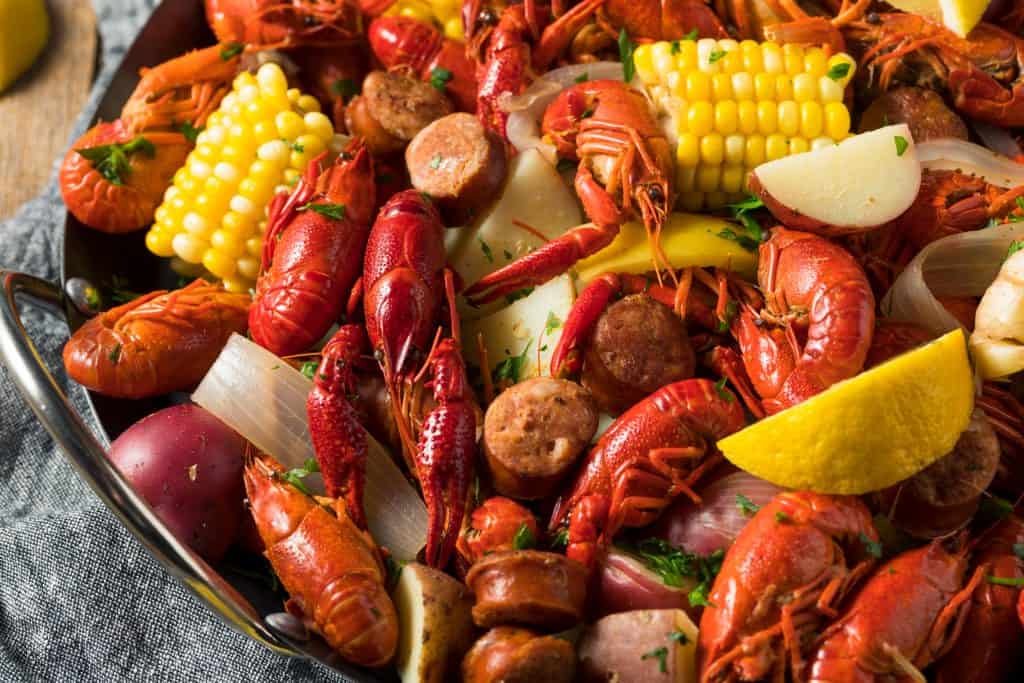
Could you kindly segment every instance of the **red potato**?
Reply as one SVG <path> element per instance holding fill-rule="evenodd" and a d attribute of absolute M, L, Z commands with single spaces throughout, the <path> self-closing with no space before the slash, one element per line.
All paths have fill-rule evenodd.
<path fill-rule="evenodd" d="M 640 610 L 615 614 L 604 617 L 588 627 L 578 645 L 579 673 L 578 679 L 586 683 L 602 683 L 610 681 L 656 683 L 695 683 L 697 679 L 695 663 L 697 628 L 682 609 Z"/>
<path fill-rule="evenodd" d="M 595 614 L 599 616 L 642 609 L 684 609 L 693 618 L 699 618 L 700 608 L 691 608 L 687 593 L 696 586 L 696 580 L 688 577 L 680 587 L 669 586 L 655 573 L 634 557 L 613 548 L 607 554 L 596 577 Z"/>
<path fill-rule="evenodd" d="M 112 463 L 178 539 L 189 546 L 207 561 L 218 562 L 236 538 L 244 512 L 243 463 L 244 439 L 207 411 L 195 405 L 186 404 L 169 407 L 146 417 L 133 425 L 112 443 L 109 456 Z"/>

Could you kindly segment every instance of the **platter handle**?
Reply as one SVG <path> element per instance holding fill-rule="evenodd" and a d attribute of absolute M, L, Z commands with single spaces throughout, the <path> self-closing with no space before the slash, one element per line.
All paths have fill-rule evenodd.
<path fill-rule="evenodd" d="M 145 501 L 135 492 L 108 460 L 105 450 L 70 403 L 46 367 L 22 324 L 16 298 L 22 294 L 59 315 L 64 298 L 61 288 L 53 283 L 30 275 L 0 269 L 0 282 L 3 290 L 0 302 L 0 358 L 22 396 L 78 473 L 106 506 L 154 557 L 226 623 L 273 650 L 286 655 L 299 656 L 304 654 L 271 632 L 250 603 L 202 559 L 174 537 Z"/>

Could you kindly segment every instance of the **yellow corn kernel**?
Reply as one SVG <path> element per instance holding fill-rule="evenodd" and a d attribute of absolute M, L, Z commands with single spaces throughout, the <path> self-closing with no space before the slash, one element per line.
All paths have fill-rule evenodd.
<path fill-rule="evenodd" d="M 242 256 L 245 252 L 245 238 L 241 238 L 236 234 L 223 230 L 215 230 L 210 237 L 210 244 L 212 249 L 217 251 L 226 256 Z"/>
<path fill-rule="evenodd" d="M 830 138 L 825 136 L 821 136 L 814 139 L 811 143 L 811 150 L 816 151 L 829 147 L 833 146 L 837 143 Z"/>
<path fill-rule="evenodd" d="M 308 133 L 317 137 L 326 145 L 334 135 L 334 128 L 330 119 L 324 114 L 320 112 L 309 112 L 303 118 L 306 129 Z"/>
<path fill-rule="evenodd" d="M 285 95 L 288 87 L 287 78 L 281 69 L 269 63 L 261 66 L 256 75 L 256 80 L 258 83 L 261 93 L 265 96 L 278 94 Z"/>
<path fill-rule="evenodd" d="M 793 137 L 789 139 L 789 155 L 799 154 L 810 150 L 810 145 L 807 139 L 802 137 Z"/>
<path fill-rule="evenodd" d="M 174 188 L 168 188 L 171 189 L 176 189 L 185 195 L 193 195 L 197 193 L 201 185 L 196 179 L 189 174 L 184 173 L 180 181 L 176 180 Z M 165 197 L 168 199 L 173 199 L 173 197 Z"/>
<path fill-rule="evenodd" d="M 789 100 L 778 103 L 778 131 L 784 135 L 789 136 L 795 135 L 799 131 L 800 125 L 800 111 L 799 106 L 795 101 Z"/>
<path fill-rule="evenodd" d="M 655 70 L 653 64 L 652 44 L 648 43 L 637 45 L 634 50 L 633 57 L 634 65 L 636 73 L 645 84 L 650 85 L 658 82 L 659 78 L 659 74 Z"/>
<path fill-rule="evenodd" d="M 753 100 L 755 96 L 754 83 L 753 78 L 749 72 L 738 72 L 731 75 L 731 83 L 733 95 L 739 101 Z"/>
<path fill-rule="evenodd" d="M 256 258 L 242 256 L 236 262 L 236 270 L 239 276 L 251 281 L 255 281 L 259 275 L 260 261 Z"/>
<path fill-rule="evenodd" d="M 252 130 L 253 138 L 257 146 L 278 138 L 279 136 L 275 122 L 271 120 L 257 122 L 253 125 Z"/>
<path fill-rule="evenodd" d="M 710 133 L 702 138 L 700 144 L 700 157 L 702 165 L 720 165 L 724 159 L 724 138 L 718 133 Z"/>
<path fill-rule="evenodd" d="M 708 74 L 717 73 L 721 71 L 720 60 L 724 55 L 724 51 L 719 48 L 717 40 L 709 38 L 697 40 L 698 61 L 700 70 Z"/>
<path fill-rule="evenodd" d="M 227 277 L 222 279 L 222 283 L 226 291 L 233 293 L 247 293 L 253 288 L 253 283 L 249 280 L 238 277 Z"/>
<path fill-rule="evenodd" d="M 713 107 L 711 103 L 707 101 L 698 101 L 693 103 L 688 107 L 687 116 L 688 128 L 690 132 L 698 136 L 704 136 L 711 132 L 713 125 Z"/>
<path fill-rule="evenodd" d="M 746 40 L 741 43 L 740 47 L 743 57 L 744 70 L 749 73 L 757 74 L 764 71 L 764 62 L 761 47 L 757 42 L 750 40 Z"/>
<path fill-rule="evenodd" d="M 757 131 L 758 127 L 758 105 L 752 101 L 740 101 L 737 107 L 739 129 L 743 134 L 748 135 Z"/>
<path fill-rule="evenodd" d="M 286 93 L 289 100 L 292 104 L 297 104 L 299 98 L 302 94 L 298 88 L 290 88 Z"/>
<path fill-rule="evenodd" d="M 314 112 L 321 112 L 321 107 L 319 101 L 314 97 L 310 95 L 302 95 L 296 104 L 303 113 Z"/>
<path fill-rule="evenodd" d="M 828 72 L 843 64 L 848 64 L 846 73 L 841 77 L 835 80 L 840 86 L 845 87 L 853 77 L 856 70 L 856 64 L 850 55 L 843 53 L 839 53 L 828 59 Z"/>
<path fill-rule="evenodd" d="M 716 102 L 714 112 L 714 126 L 715 130 L 723 135 L 728 135 L 734 133 L 737 129 L 739 124 L 738 119 L 738 107 L 735 101 L 731 100 Z"/>
<path fill-rule="evenodd" d="M 212 274 L 221 279 L 230 278 L 235 274 L 236 268 L 236 260 L 231 257 L 220 250 L 211 248 L 206 250 L 202 259 L 203 264 Z"/>
<path fill-rule="evenodd" d="M 745 146 L 744 163 L 748 168 L 753 168 L 763 163 L 766 159 L 766 138 L 761 135 L 752 135 L 747 137 Z"/>
<path fill-rule="evenodd" d="M 172 245 L 174 233 L 164 230 L 152 229 L 146 235 L 145 242 L 148 250 L 157 255 L 163 257 L 170 257 L 176 255 Z"/>
<path fill-rule="evenodd" d="M 699 163 L 700 155 L 700 139 L 692 131 L 679 136 L 677 147 L 677 158 L 678 164 L 682 167 L 694 167 Z"/>
<path fill-rule="evenodd" d="M 690 102 L 708 101 L 711 97 L 711 80 L 709 75 L 699 70 L 696 70 L 686 73 L 686 98 Z"/>
<path fill-rule="evenodd" d="M 703 208 L 704 198 L 703 192 L 693 191 L 681 193 L 680 200 L 683 209 L 687 211 L 694 212 L 700 211 Z"/>
<path fill-rule="evenodd" d="M 773 74 L 780 74 L 785 72 L 785 67 L 783 55 L 781 48 L 775 42 L 766 42 L 761 45 L 761 50 L 763 62 L 763 70 L 768 73 Z"/>
<path fill-rule="evenodd" d="M 818 86 L 817 79 L 809 73 L 801 73 L 793 76 L 793 91 L 794 99 L 798 102 L 808 102 L 816 99 L 818 94 Z"/>
<path fill-rule="evenodd" d="M 759 102 L 764 101 L 775 100 L 775 89 L 776 81 L 775 77 L 771 74 L 763 72 L 759 72 L 754 75 L 754 85 L 755 97 Z"/>
<path fill-rule="evenodd" d="M 185 230 L 197 237 L 207 239 L 212 230 L 212 227 L 209 220 L 205 217 L 196 212 L 190 212 L 186 214 L 182 223 Z"/>
<path fill-rule="evenodd" d="M 665 41 L 659 41 L 651 45 L 651 61 L 653 69 L 659 76 L 666 74 L 674 68 L 675 64 L 675 59 L 671 52 L 671 46 L 669 42 Z"/>
<path fill-rule="evenodd" d="M 809 139 L 815 138 L 821 135 L 824 127 L 824 114 L 821 105 L 815 101 L 803 102 L 800 106 L 800 134 Z"/>
<path fill-rule="evenodd" d="M 201 263 L 208 245 L 202 240 L 187 232 L 181 232 L 174 236 L 172 240 L 172 247 L 176 255 L 183 260 L 189 263 Z"/>
<path fill-rule="evenodd" d="M 814 77 L 819 77 L 825 74 L 828 68 L 827 61 L 827 57 L 824 50 L 819 47 L 810 47 L 805 51 L 804 58 L 804 71 Z"/>
<path fill-rule="evenodd" d="M 789 146 L 786 136 L 781 134 L 773 134 L 766 137 L 765 150 L 766 160 L 770 161 L 787 156 L 789 151 Z"/>
<path fill-rule="evenodd" d="M 685 72 L 698 68 L 698 53 L 696 41 L 690 40 L 683 40 L 679 42 L 679 50 L 676 56 L 676 61 L 677 67 L 680 71 Z"/>
<path fill-rule="evenodd" d="M 456 15 L 445 20 L 443 24 L 443 31 L 446 37 L 455 40 L 462 40 L 465 38 L 464 31 L 464 27 L 461 18 Z"/>
<path fill-rule="evenodd" d="M 742 52 L 737 48 L 728 50 L 721 62 L 723 72 L 730 74 L 734 74 L 742 71 L 744 67 L 744 61 Z"/>
<path fill-rule="evenodd" d="M 768 135 L 777 131 L 778 127 L 778 108 L 774 101 L 763 101 L 757 103 L 758 131 L 764 135 Z"/>
<path fill-rule="evenodd" d="M 802 45 L 788 43 L 782 46 L 783 56 L 786 72 L 791 75 L 795 75 L 803 72 L 805 67 L 804 62 L 804 50 Z"/>
<path fill-rule="evenodd" d="M 279 135 L 286 138 L 296 138 L 306 132 L 306 126 L 303 117 L 292 110 L 279 112 L 274 120 Z"/>
<path fill-rule="evenodd" d="M 703 192 L 710 192 L 718 189 L 720 185 L 721 172 L 722 168 L 719 164 L 703 166 L 698 167 L 697 176 L 697 188 Z"/>
<path fill-rule="evenodd" d="M 233 234 L 242 238 L 246 238 L 254 233 L 256 227 L 256 223 L 252 216 L 233 211 L 227 211 L 221 221 L 221 226 L 224 231 Z"/>
<path fill-rule="evenodd" d="M 745 151 L 745 138 L 743 135 L 733 134 L 726 137 L 724 141 L 724 157 L 725 163 L 734 165 L 743 163 Z"/>
<path fill-rule="evenodd" d="M 793 82 L 792 77 L 788 74 L 779 74 L 776 76 L 775 89 L 775 97 L 777 101 L 789 100 L 793 99 Z"/>
<path fill-rule="evenodd" d="M 825 134 L 836 141 L 840 141 L 846 138 L 849 132 L 851 122 L 849 112 L 845 106 L 837 102 L 829 102 L 824 106 Z"/>
<path fill-rule="evenodd" d="M 844 97 L 844 87 L 832 79 L 826 76 L 821 76 L 818 80 L 819 96 L 822 103 L 835 102 L 842 102 Z"/>
<path fill-rule="evenodd" d="M 399 12 L 400 16 L 411 18 L 427 24 L 432 24 L 434 19 L 433 13 L 428 4 L 415 0 L 403 0 L 403 6 Z"/>
<path fill-rule="evenodd" d="M 678 190 L 681 192 L 689 192 L 694 190 L 696 186 L 696 180 L 697 166 L 679 166 L 677 173 Z"/>
<path fill-rule="evenodd" d="M 674 97 L 681 98 L 685 98 L 686 94 L 686 82 L 682 73 L 677 70 L 673 70 L 664 75 L 663 79 L 670 92 Z"/>
<path fill-rule="evenodd" d="M 722 191 L 731 193 L 739 192 L 742 188 L 744 177 L 744 168 L 740 165 L 730 165 L 723 168 L 721 180 L 721 187 Z"/>
<path fill-rule="evenodd" d="M 717 102 L 735 99 L 732 86 L 732 75 L 725 73 L 719 73 L 713 74 L 711 79 L 712 87 L 713 99 Z"/>
<path fill-rule="evenodd" d="M 245 240 L 246 252 L 250 255 L 256 257 L 260 257 L 262 253 L 263 243 L 263 239 L 262 235 L 255 235 Z"/>

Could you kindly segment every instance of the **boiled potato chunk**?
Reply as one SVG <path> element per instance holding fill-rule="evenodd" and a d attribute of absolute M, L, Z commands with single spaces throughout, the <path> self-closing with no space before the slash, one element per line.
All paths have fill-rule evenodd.
<path fill-rule="evenodd" d="M 542 245 L 544 240 L 530 232 L 530 227 L 549 240 L 582 223 L 582 216 L 574 194 L 561 179 L 555 168 L 534 149 L 515 156 L 510 165 L 509 177 L 498 201 L 484 213 L 475 224 L 449 231 L 457 233 L 447 239 L 449 262 L 468 285 Z M 467 308 L 463 317 L 479 317 L 486 312 Z"/>
<path fill-rule="evenodd" d="M 457 677 L 462 657 L 472 644 L 474 632 L 471 614 L 472 597 L 464 584 L 442 572 L 418 563 L 410 563 L 403 568 L 393 596 L 400 620 L 400 637 L 396 662 L 396 667 L 403 683 L 442 683 Z"/>
<path fill-rule="evenodd" d="M 611 681 L 641 681 L 645 683 L 697 683 L 696 660 L 697 629 L 685 612 L 679 609 L 658 610 L 638 610 L 612 614 L 597 621 L 586 630 L 578 646 L 581 680 L 587 683 Z"/>
<path fill-rule="evenodd" d="M 515 382 L 539 375 L 549 375 L 550 358 L 560 338 L 562 328 L 573 302 L 574 292 L 569 276 L 562 275 L 536 288 L 527 296 L 483 318 L 463 321 L 463 352 L 471 362 L 477 361 L 477 335 L 482 334 L 488 357 L 489 370 L 494 377 L 496 368 L 501 365 L 500 375 Z"/>
<path fill-rule="evenodd" d="M 752 278 L 756 275 L 757 250 L 740 245 L 744 228 L 734 223 L 710 216 L 684 213 L 671 213 L 668 218 L 661 233 L 661 245 L 673 268 L 700 267 L 715 267 L 726 268 L 745 277 Z M 584 284 L 604 272 L 644 273 L 653 270 L 652 254 L 645 228 L 641 222 L 630 222 L 621 226 L 620 232 L 608 247 L 579 262 L 575 267 L 580 279 Z"/>

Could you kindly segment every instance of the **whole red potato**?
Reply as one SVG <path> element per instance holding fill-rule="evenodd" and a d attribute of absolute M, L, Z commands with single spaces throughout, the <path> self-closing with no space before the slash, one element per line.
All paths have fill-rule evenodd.
<path fill-rule="evenodd" d="M 113 442 L 109 454 L 112 463 L 178 539 L 189 546 L 207 561 L 215 562 L 221 559 L 236 537 L 244 511 L 243 461 L 244 439 L 209 412 L 195 405 L 183 404 L 163 409 L 136 422 Z"/>

